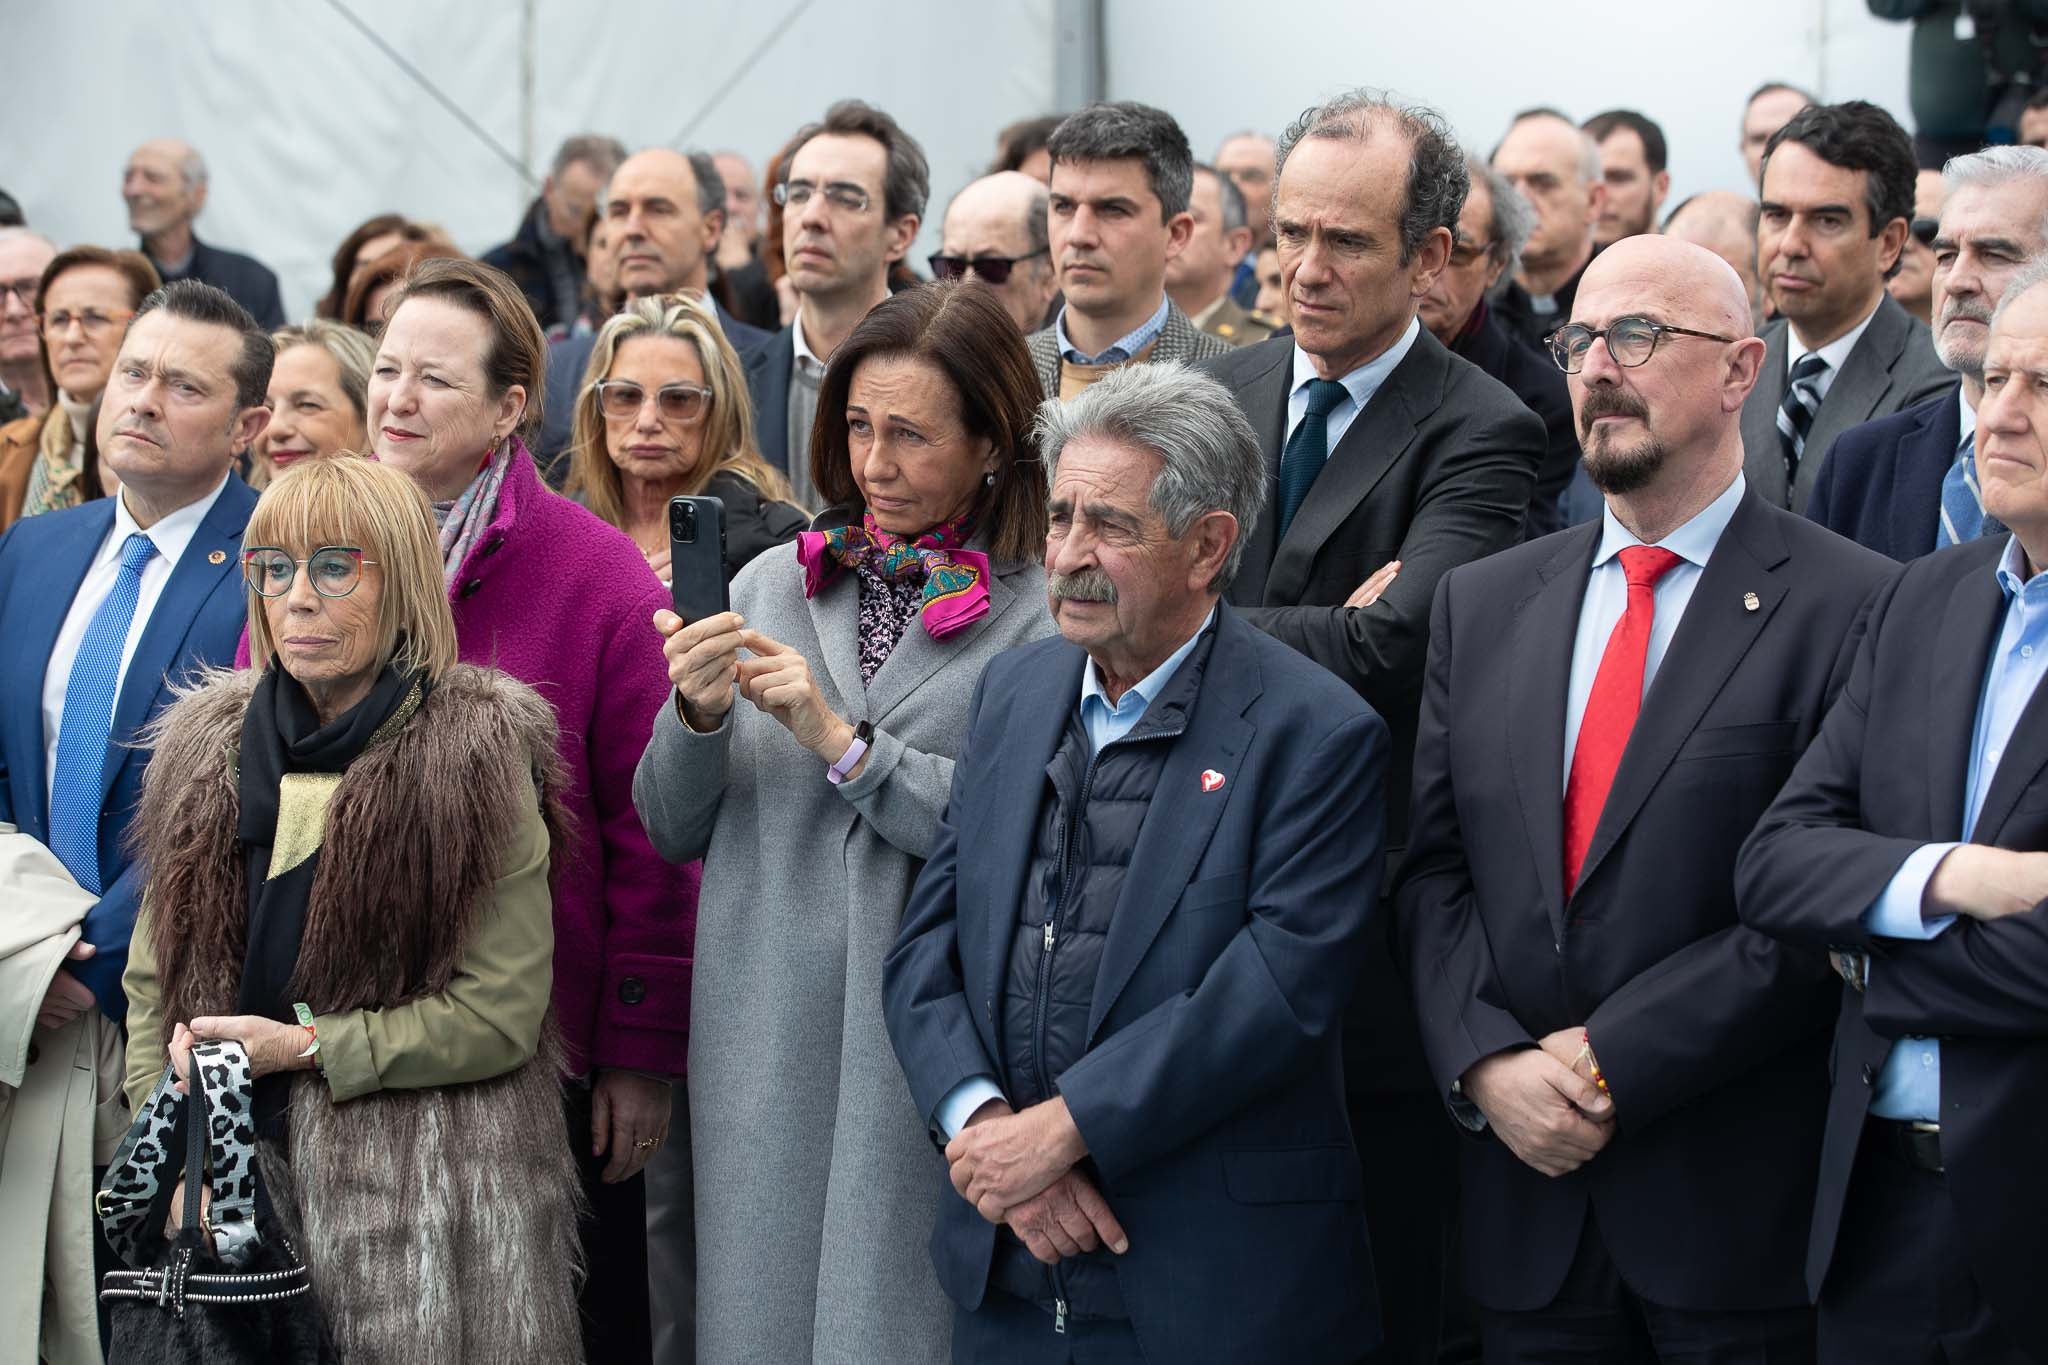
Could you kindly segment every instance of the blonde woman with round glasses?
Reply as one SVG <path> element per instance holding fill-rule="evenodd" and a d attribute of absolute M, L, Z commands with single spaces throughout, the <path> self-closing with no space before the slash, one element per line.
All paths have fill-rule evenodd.
<path fill-rule="evenodd" d="M 664 583 L 670 578 L 667 503 L 678 495 L 713 495 L 724 502 L 728 579 L 762 551 L 792 541 L 809 523 L 783 476 L 763 459 L 755 446 L 754 417 L 741 362 L 707 305 L 685 294 L 639 299 L 602 325 L 576 403 L 571 431 L 571 472 L 568 491 L 601 519 L 630 535 Z"/>

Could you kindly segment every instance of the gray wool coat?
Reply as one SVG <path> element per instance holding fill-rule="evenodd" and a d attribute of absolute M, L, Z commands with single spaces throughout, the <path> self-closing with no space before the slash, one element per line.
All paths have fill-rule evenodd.
<path fill-rule="evenodd" d="M 793 546 L 759 556 L 735 578 L 730 601 L 750 626 L 803 653 L 827 704 L 844 717 L 874 725 L 871 754 L 858 777 L 838 787 L 778 721 L 738 698 L 719 732 L 697 735 L 666 705 L 634 778 L 634 802 L 655 848 L 674 861 L 704 858 L 692 993 L 689 1092 L 697 1232 L 697 1357 L 700 1362 L 941 1362 L 950 1359 L 951 1311 L 925 1250 L 946 1178 L 885 1033 L 881 968 L 948 793 L 970 701 L 984 665 L 1000 651 L 1053 634 L 1039 565 L 995 565 L 988 616 L 943 643 L 914 621 L 866 689 L 858 672 L 858 579 L 844 572 L 807 601 Z"/>

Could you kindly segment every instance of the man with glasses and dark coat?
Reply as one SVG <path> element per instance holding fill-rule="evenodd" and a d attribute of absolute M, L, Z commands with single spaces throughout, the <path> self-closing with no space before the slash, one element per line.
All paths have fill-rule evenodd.
<path fill-rule="evenodd" d="M 797 505 L 815 508 L 820 496 L 811 484 L 808 455 L 821 382 L 833 351 L 871 309 L 890 296 L 889 272 L 915 241 L 929 192 L 929 169 L 923 150 L 890 115 L 855 99 L 833 104 L 822 120 L 801 130 L 785 162 L 785 177 L 772 191 L 781 208 L 786 269 L 799 300 L 792 324 L 743 354 L 761 455 L 788 475 Z"/>
<path fill-rule="evenodd" d="M 992 289 L 1023 335 L 1029 335 L 1045 324 L 1047 311 L 1058 292 L 1058 282 L 1051 264 L 1047 230 L 1048 200 L 1045 184 L 1019 172 L 1003 170 L 971 182 L 955 195 L 944 215 L 940 251 L 928 258 L 934 279 L 947 280 L 970 275 Z"/>
<path fill-rule="evenodd" d="M 1479 1307 L 1487 1360 L 1811 1360 L 1814 1334 L 1800 1256 L 1818 1159 L 1836 984 L 1820 951 L 1785 947 L 1737 922 L 1733 870 L 1736 851 L 1818 727 L 1840 684 L 1836 663 L 1888 561 L 1770 504 L 1745 483 L 1739 417 L 1763 358 L 1735 272 L 1703 248 L 1653 235 L 1620 240 L 1590 265 L 1551 349 L 1567 374 L 1589 472 L 1607 498 L 1602 519 L 1451 571 L 1435 594 L 1396 930 L 1437 1095 L 1473 1137 L 1462 1145 L 1463 1283 Z"/>

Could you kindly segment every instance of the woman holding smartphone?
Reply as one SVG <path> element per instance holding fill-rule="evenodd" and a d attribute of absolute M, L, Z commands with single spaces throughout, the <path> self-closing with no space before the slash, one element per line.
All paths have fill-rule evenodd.
<path fill-rule="evenodd" d="M 974 282 L 911 289 L 879 304 L 837 349 L 823 379 L 810 454 L 813 483 L 834 504 L 793 547 L 762 554 L 732 582 L 732 611 L 687 624 L 670 611 L 656 614 L 676 695 L 662 711 L 634 781 L 635 803 L 655 847 L 671 860 L 706 859 L 692 995 L 689 1101 L 695 1176 L 698 1359 L 707 1362 L 828 1358 L 917 1362 L 949 1359 L 952 1314 L 924 1248 L 944 1180 L 883 1026 L 880 970 L 946 796 L 980 670 L 998 652 L 1052 634 L 1042 569 L 1047 481 L 1029 437 L 1041 392 L 1020 335 L 990 291 Z"/>
<path fill-rule="evenodd" d="M 567 491 L 603 520 L 629 534 L 663 583 L 670 581 L 669 499 L 681 495 L 708 495 L 723 501 L 726 538 L 725 574 L 729 578 L 763 551 L 793 539 L 808 524 L 808 514 L 793 504 L 788 482 L 755 449 L 753 412 L 742 365 L 708 305 L 685 294 L 639 298 L 599 329 L 575 404 L 570 443 L 571 469 Z"/>

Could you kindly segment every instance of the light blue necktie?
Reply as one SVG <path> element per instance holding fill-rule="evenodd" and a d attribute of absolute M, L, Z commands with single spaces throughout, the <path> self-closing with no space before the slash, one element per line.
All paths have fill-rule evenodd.
<path fill-rule="evenodd" d="M 1969 542 L 1988 534 L 2000 534 L 2006 529 L 1985 511 L 1974 465 L 1974 432 L 1963 439 L 1958 455 L 1945 475 L 1942 487 L 1940 517 L 1937 533 L 1937 549 Z"/>
<path fill-rule="evenodd" d="M 1276 545 L 1283 540 L 1294 517 L 1327 460 L 1327 415 L 1337 404 L 1350 396 L 1344 385 L 1335 381 L 1312 379 L 1308 384 L 1306 408 L 1303 417 L 1283 449 L 1280 471 Z"/>
<path fill-rule="evenodd" d="M 134 533 L 122 545 L 118 577 L 88 623 L 69 674 L 59 734 L 50 810 L 50 847 L 83 888 L 95 894 L 102 892 L 98 849 L 101 797 L 122 655 L 139 598 L 143 568 L 156 553 L 155 544 L 144 534 Z"/>

